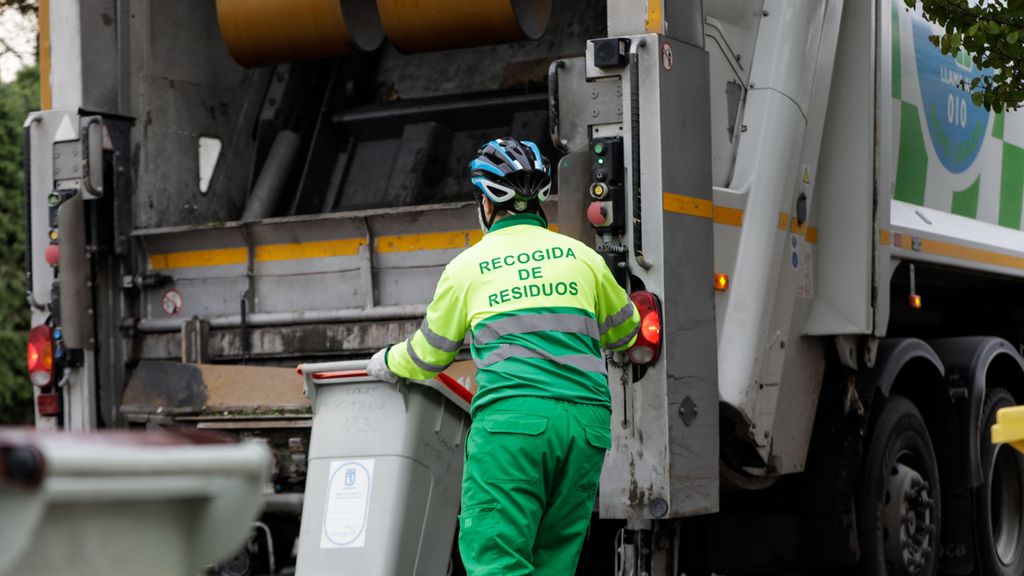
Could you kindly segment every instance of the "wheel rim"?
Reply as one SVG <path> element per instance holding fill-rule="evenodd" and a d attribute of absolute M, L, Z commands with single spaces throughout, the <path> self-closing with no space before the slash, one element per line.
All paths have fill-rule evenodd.
<path fill-rule="evenodd" d="M 1012 564 L 1020 553 L 1022 513 L 1021 507 L 1024 500 L 1021 487 L 1021 473 L 1017 453 L 1012 449 L 1000 444 L 996 449 L 996 453 L 992 461 L 990 498 L 989 499 L 992 540 L 997 556 L 1003 565 L 1008 566 Z"/>
<path fill-rule="evenodd" d="M 933 548 L 932 544 L 935 533 L 933 509 L 934 503 L 930 496 L 928 483 L 915 469 L 898 461 L 891 469 L 886 485 L 883 515 L 883 537 L 886 568 L 889 576 L 917 576 L 931 559 Z"/>

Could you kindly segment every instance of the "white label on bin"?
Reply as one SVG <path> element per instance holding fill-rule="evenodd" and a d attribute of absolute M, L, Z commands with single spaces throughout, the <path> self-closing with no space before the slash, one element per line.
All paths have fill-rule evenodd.
<path fill-rule="evenodd" d="M 323 527 L 319 548 L 351 548 L 364 547 L 366 527 L 368 522 L 374 463 L 374 459 L 332 461 L 329 470 L 328 491 L 325 505 Z"/>

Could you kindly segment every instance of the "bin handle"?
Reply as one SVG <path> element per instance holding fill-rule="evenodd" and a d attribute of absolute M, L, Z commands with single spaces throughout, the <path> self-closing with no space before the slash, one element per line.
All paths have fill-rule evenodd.
<path fill-rule="evenodd" d="M 364 377 L 368 376 L 368 372 L 365 370 L 344 370 L 340 371 L 315 372 L 312 375 L 313 380 L 342 378 L 359 377 Z"/>
<path fill-rule="evenodd" d="M 472 403 L 473 393 L 469 389 L 459 383 L 453 378 L 442 372 L 437 375 L 436 379 L 443 384 L 447 388 L 467 403 Z"/>
<path fill-rule="evenodd" d="M 467 403 L 471 403 L 473 397 L 473 393 L 450 376 L 444 373 L 440 373 L 434 378 Z M 368 376 L 367 370 L 344 370 L 342 371 L 318 372 L 312 374 L 313 381 L 329 379 L 357 377 L 364 377 Z"/>
<path fill-rule="evenodd" d="M 329 381 L 350 378 L 365 378 L 369 376 L 365 366 L 365 362 L 358 362 L 347 361 L 339 362 L 312 364 L 300 364 L 295 371 L 306 379 L 307 396 L 313 401 L 313 385 Z M 471 404 L 474 395 L 472 391 L 462 385 L 454 378 L 442 372 L 435 376 L 434 380 L 445 388 L 448 392 L 467 404 Z M 314 371 L 318 368 L 323 371 Z"/>

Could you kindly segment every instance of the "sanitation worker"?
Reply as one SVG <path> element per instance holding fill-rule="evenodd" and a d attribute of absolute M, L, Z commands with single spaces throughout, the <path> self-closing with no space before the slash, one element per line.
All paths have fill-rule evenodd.
<path fill-rule="evenodd" d="M 481 241 L 452 260 L 442 274 L 422 325 L 408 340 L 377 352 L 370 361 L 368 372 L 383 381 L 397 382 L 399 378 L 427 379 L 446 369 L 454 360 L 468 330 L 479 387 L 471 406 L 473 421 L 467 440 L 461 504 L 459 548 L 469 576 L 569 576 L 574 572 L 589 523 L 605 453 L 611 447 L 610 402 L 603 349 L 626 350 L 635 340 L 640 317 L 625 292 L 615 281 L 603 258 L 585 244 L 549 230 L 541 205 L 551 188 L 550 165 L 533 142 L 504 138 L 486 142 L 470 165 L 472 183 L 479 189 L 478 214 L 485 235 Z"/>

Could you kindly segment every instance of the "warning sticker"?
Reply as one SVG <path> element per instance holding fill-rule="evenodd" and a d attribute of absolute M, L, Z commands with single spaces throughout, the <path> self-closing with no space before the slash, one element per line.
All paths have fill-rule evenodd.
<path fill-rule="evenodd" d="M 323 525 L 320 542 L 320 548 L 359 548 L 365 546 L 365 534 L 368 520 L 374 464 L 373 458 L 359 460 L 333 460 L 330 465 Z"/>
<path fill-rule="evenodd" d="M 182 295 L 175 289 L 170 289 L 164 293 L 161 299 L 161 307 L 165 314 L 169 316 L 176 315 L 181 310 L 183 303 Z"/>
<path fill-rule="evenodd" d="M 667 41 L 662 44 L 661 56 L 663 68 L 667 71 L 671 71 L 674 65 L 674 54 L 672 46 Z"/>

